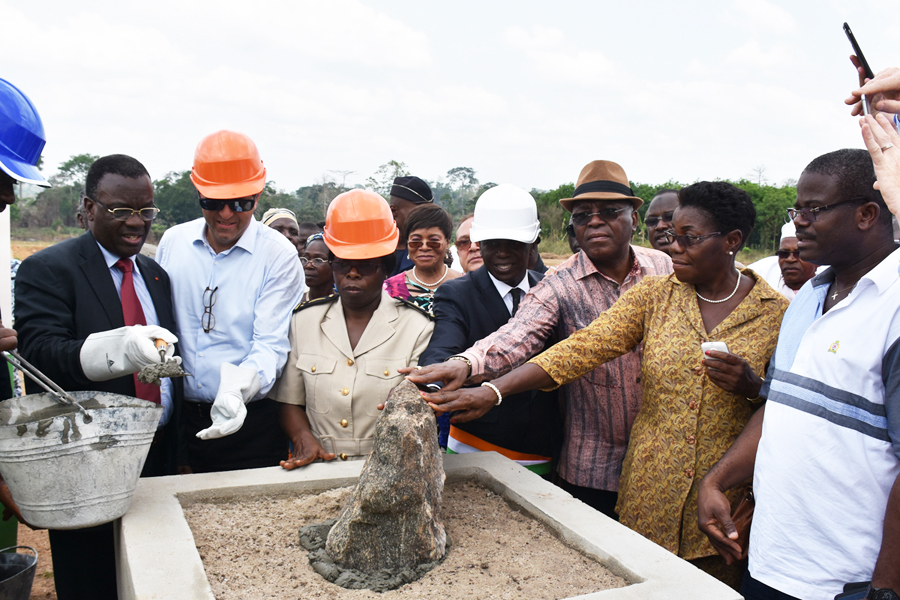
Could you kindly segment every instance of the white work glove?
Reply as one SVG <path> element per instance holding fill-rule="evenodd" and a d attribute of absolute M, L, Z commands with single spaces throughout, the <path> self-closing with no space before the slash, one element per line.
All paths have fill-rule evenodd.
<path fill-rule="evenodd" d="M 236 433 L 242 426 L 247 413 L 245 403 L 252 399 L 260 390 L 261 384 L 257 371 L 251 368 L 224 363 L 220 369 L 220 384 L 211 410 L 212 426 L 197 433 L 197 437 L 204 440 L 219 438 Z"/>
<path fill-rule="evenodd" d="M 80 362 L 86 377 L 92 381 L 103 381 L 135 373 L 148 366 L 161 364 L 161 358 L 154 341 L 161 338 L 168 344 L 165 355 L 167 359 L 172 358 L 177 337 L 165 328 L 154 326 L 133 325 L 93 334 L 85 340 L 80 352 Z M 180 364 L 180 357 L 173 357 Z"/>

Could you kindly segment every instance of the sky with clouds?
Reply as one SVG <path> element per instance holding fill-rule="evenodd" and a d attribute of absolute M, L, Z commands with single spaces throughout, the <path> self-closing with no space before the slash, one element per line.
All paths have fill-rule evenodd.
<path fill-rule="evenodd" d="M 0 76 L 23 88 L 40 110 L 49 140 L 44 152 L 46 174 L 74 153 L 126 153 L 143 161 L 155 179 L 190 167 L 195 146 L 204 135 L 225 127 L 245 132 L 258 144 L 271 181 L 290 191 L 348 170 L 347 183 L 361 183 L 388 159 L 405 162 L 412 173 L 434 181 L 456 166 L 473 167 L 480 180 L 546 190 L 575 180 L 582 166 L 595 158 L 618 161 L 633 181 L 647 183 L 745 177 L 761 165 L 772 184 L 795 178 L 812 158 L 840 147 L 862 147 L 858 126 L 843 103 L 856 81 L 841 23 L 849 21 L 874 71 L 900 64 L 900 10 L 888 0 L 723 0 L 718 2 L 500 1 L 437 3 L 394 0 L 266 0 L 261 2 L 162 0 L 152 2 L 28 0 L 0 0 L 4 24 L 0 40 Z"/>

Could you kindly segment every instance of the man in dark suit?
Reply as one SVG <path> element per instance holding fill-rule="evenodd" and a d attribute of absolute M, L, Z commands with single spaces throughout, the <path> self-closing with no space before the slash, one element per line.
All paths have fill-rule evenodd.
<path fill-rule="evenodd" d="M 56 244 L 24 260 L 17 274 L 15 317 L 21 355 L 67 390 L 95 390 L 138 397 L 163 404 L 163 415 L 142 475 L 147 476 L 174 474 L 178 407 L 181 399 L 180 380 L 165 379 L 162 389 L 137 383 L 133 374 L 143 367 L 161 361 L 153 341 L 166 340 L 169 354 L 176 339 L 170 332 L 175 326 L 170 284 L 166 272 L 153 261 L 139 254 L 158 210 L 154 207 L 152 182 L 142 163 L 125 155 L 113 155 L 96 160 L 87 174 L 84 204 L 88 219 L 88 232 L 79 237 Z M 112 523 L 96 527 L 69 531 L 50 530 L 56 587 L 60 600 L 71 598 L 116 598 L 115 564 Z M 26 383 L 29 394 L 38 391 L 30 381 Z"/>
<path fill-rule="evenodd" d="M 419 364 L 426 365 L 441 362 L 468 348 L 504 325 L 515 312 L 524 295 L 543 278 L 543 274 L 527 269 L 530 255 L 541 231 L 535 201 L 528 192 L 511 185 L 500 185 L 485 192 L 478 200 L 470 233 L 471 241 L 479 243 L 484 265 L 460 278 L 441 285 L 436 292 L 434 310 L 436 319 L 435 330 L 429 345 L 420 358 Z M 479 419 L 463 424 L 451 424 L 447 442 L 448 452 L 496 451 L 543 475 L 549 475 L 551 458 L 560 439 L 560 418 L 554 393 L 526 392 L 500 403 Z"/>

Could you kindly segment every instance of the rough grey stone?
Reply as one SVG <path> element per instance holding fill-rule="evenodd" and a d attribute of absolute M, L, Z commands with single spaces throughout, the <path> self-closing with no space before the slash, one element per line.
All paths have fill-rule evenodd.
<path fill-rule="evenodd" d="M 434 413 L 424 401 L 415 385 L 405 380 L 391 391 L 384 410 L 376 425 L 373 450 L 366 460 L 359 481 L 327 537 L 326 552 L 340 566 L 369 574 L 384 570 L 397 574 L 406 569 L 415 570 L 417 566 L 440 560 L 445 554 L 447 538 L 441 519 L 441 500 L 445 476 L 437 436 L 437 428 Z"/>

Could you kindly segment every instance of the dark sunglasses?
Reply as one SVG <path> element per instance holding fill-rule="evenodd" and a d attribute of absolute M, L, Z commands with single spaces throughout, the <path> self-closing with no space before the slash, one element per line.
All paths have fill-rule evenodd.
<path fill-rule="evenodd" d="M 800 250 L 779 250 L 775 253 L 779 259 L 786 260 L 792 255 L 800 261 Z"/>
<path fill-rule="evenodd" d="M 199 196 L 199 202 L 202 209 L 217 212 L 228 206 L 232 212 L 248 212 L 253 210 L 259 195 L 255 195 L 251 197 L 227 200 L 211 199 Z"/>
<path fill-rule="evenodd" d="M 381 259 L 355 260 L 345 260 L 337 258 L 332 261 L 332 268 L 333 272 L 342 275 L 348 274 L 351 270 L 355 270 L 357 274 L 363 277 L 367 277 L 373 275 L 381 268 L 382 264 Z"/>
<path fill-rule="evenodd" d="M 681 248 L 686 248 L 692 246 L 712 237 L 722 235 L 721 231 L 702 235 L 676 235 L 674 231 L 668 230 L 663 235 L 668 244 L 673 244 L 676 240 Z"/>
<path fill-rule="evenodd" d="M 629 207 L 624 207 L 620 208 L 606 208 L 594 213 L 583 212 L 577 213 L 573 213 L 571 217 L 571 222 L 577 226 L 583 226 L 588 224 L 594 216 L 598 216 L 602 221 L 607 222 L 611 221 L 617 218 L 620 213 L 626 210 Z"/>
<path fill-rule="evenodd" d="M 667 223 L 671 223 L 673 217 L 674 211 L 666 212 L 659 216 L 648 216 L 645 220 L 645 224 L 647 228 L 654 228 L 662 221 Z"/>
<path fill-rule="evenodd" d="M 430 240 L 409 240 L 407 243 L 407 248 L 410 250 L 417 250 L 424 245 L 434 250 L 439 250 L 444 242 L 440 241 Z"/>

